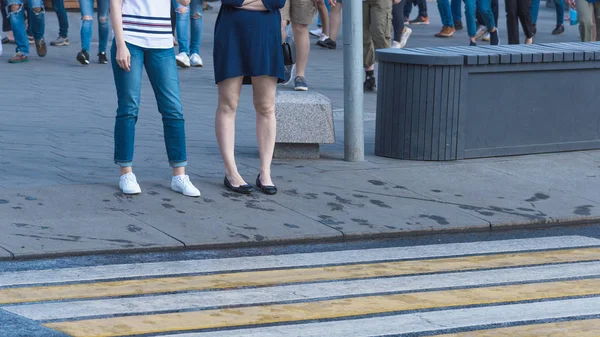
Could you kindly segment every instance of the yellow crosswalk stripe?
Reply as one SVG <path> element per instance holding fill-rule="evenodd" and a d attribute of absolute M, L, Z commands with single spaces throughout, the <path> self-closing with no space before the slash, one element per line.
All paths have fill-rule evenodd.
<path fill-rule="evenodd" d="M 55 300 L 82 299 L 175 292 L 241 288 L 279 285 L 289 283 L 299 283 L 371 278 L 458 271 L 465 271 L 492 268 L 529 266 L 553 263 L 564 263 L 600 260 L 600 247 L 523 253 L 515 253 L 404 261 L 308 268 L 302 268 L 192 276 L 154 278 L 138 280 L 115 281 L 65 285 L 12 288 L 0 289 L 0 304 L 11 304 Z"/>
<path fill-rule="evenodd" d="M 44 324 L 45 326 L 65 333 L 75 337 L 111 337 L 177 331 L 185 331 L 218 328 L 324 319 L 329 319 L 412 310 L 501 303 L 594 295 L 600 295 L 600 279 L 588 279 L 584 280 L 514 285 L 479 288 L 361 297 L 300 303 L 245 307 L 192 312 L 135 316 L 53 323 Z M 573 336 L 580 336 L 576 334 L 569 334 Z"/>
<path fill-rule="evenodd" d="M 553 337 L 596 337 L 600 336 L 600 319 L 592 319 L 588 320 L 581 320 L 529 325 L 504 328 L 492 329 L 458 333 L 438 335 L 431 337 L 532 337 L 536 336 Z"/>

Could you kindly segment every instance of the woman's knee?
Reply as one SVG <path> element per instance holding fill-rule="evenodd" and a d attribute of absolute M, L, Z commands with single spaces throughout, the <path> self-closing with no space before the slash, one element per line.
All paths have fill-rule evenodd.
<path fill-rule="evenodd" d="M 237 110 L 239 102 L 239 96 L 235 96 L 231 95 L 232 96 L 220 97 L 219 100 L 218 105 L 218 109 L 220 113 L 231 114 L 235 114 Z"/>
<path fill-rule="evenodd" d="M 254 106 L 257 114 L 268 117 L 274 115 L 275 113 L 275 105 L 274 101 L 270 100 L 260 99 L 256 100 L 255 98 L 254 102 Z"/>

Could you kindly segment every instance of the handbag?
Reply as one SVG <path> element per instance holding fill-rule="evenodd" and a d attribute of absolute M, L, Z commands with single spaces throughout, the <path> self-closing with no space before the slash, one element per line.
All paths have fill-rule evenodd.
<path fill-rule="evenodd" d="M 282 46 L 284 58 L 284 65 L 286 66 L 290 66 L 295 64 L 296 62 L 296 48 L 295 43 L 292 37 L 288 36 L 283 43 Z"/>

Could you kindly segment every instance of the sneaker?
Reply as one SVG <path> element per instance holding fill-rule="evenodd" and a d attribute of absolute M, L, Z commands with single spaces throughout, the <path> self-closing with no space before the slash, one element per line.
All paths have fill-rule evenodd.
<path fill-rule="evenodd" d="M 67 37 L 63 37 L 59 36 L 56 40 L 50 42 L 50 45 L 53 46 L 68 46 L 70 43 L 69 39 Z"/>
<path fill-rule="evenodd" d="M 28 56 L 27 56 L 20 52 L 17 52 L 13 57 L 8 60 L 9 63 L 24 63 L 28 62 Z"/>
<path fill-rule="evenodd" d="M 444 26 L 440 32 L 434 35 L 437 37 L 442 37 L 447 38 L 453 36 L 453 35 L 455 32 L 455 28 L 453 27 L 448 26 Z"/>
<path fill-rule="evenodd" d="M 401 47 L 400 42 L 398 42 L 393 40 L 392 43 L 391 48 L 397 49 L 401 49 Z"/>
<path fill-rule="evenodd" d="M 306 82 L 305 77 L 301 76 L 296 76 L 295 81 L 295 91 L 307 91 L 308 89 L 307 83 Z"/>
<path fill-rule="evenodd" d="M 320 37 L 323 33 L 322 29 L 320 28 L 317 29 L 309 31 L 310 35 L 314 37 Z"/>
<path fill-rule="evenodd" d="M 323 48 L 332 49 L 336 49 L 337 47 L 337 43 L 328 37 L 324 40 L 321 40 L 317 41 L 317 45 Z"/>
<path fill-rule="evenodd" d="M 463 28 L 463 26 L 462 21 L 458 20 L 455 20 L 454 22 L 454 26 L 455 30 L 462 30 Z"/>
<path fill-rule="evenodd" d="M 489 42 L 491 39 L 490 33 L 488 32 L 487 32 L 483 35 L 482 40 L 482 41 Z"/>
<path fill-rule="evenodd" d="M 415 19 L 410 21 L 409 24 L 412 25 L 429 25 L 430 22 L 428 17 L 419 16 Z"/>
<path fill-rule="evenodd" d="M 203 67 L 203 61 L 199 54 L 194 53 L 190 58 L 190 65 L 193 67 Z"/>
<path fill-rule="evenodd" d="M 557 25 L 555 29 L 552 31 L 552 35 L 560 35 L 564 33 L 565 31 L 564 25 Z"/>
<path fill-rule="evenodd" d="M 375 92 L 376 90 L 376 81 L 374 76 L 367 76 L 364 83 L 364 91 L 367 92 Z"/>
<path fill-rule="evenodd" d="M 36 49 L 38 56 L 42 57 L 46 56 L 47 52 L 47 48 L 45 40 L 43 38 L 40 40 L 35 42 L 36 48 Z"/>
<path fill-rule="evenodd" d="M 192 184 L 190 180 L 188 175 L 181 175 L 177 176 L 173 176 L 171 184 L 171 189 L 176 192 L 181 193 L 186 196 L 193 197 L 200 197 L 201 195 L 200 191 Z"/>
<path fill-rule="evenodd" d="M 399 44 L 400 45 L 399 48 L 404 48 L 406 45 L 408 40 L 412 33 L 412 29 L 405 27 L 405 29 L 403 33 L 402 32 L 401 40 Z"/>
<path fill-rule="evenodd" d="M 494 32 L 490 32 L 490 44 L 493 45 L 498 45 L 500 44 L 499 39 L 498 33 L 498 29 L 497 28 Z"/>
<path fill-rule="evenodd" d="M 289 83 L 291 82 L 294 69 L 295 69 L 295 65 L 291 65 L 289 66 L 285 66 L 285 70 L 284 81 L 279 84 L 283 86 L 290 84 Z"/>
<path fill-rule="evenodd" d="M 89 55 L 87 51 L 83 49 L 77 54 L 77 55 L 76 59 L 83 65 L 89 65 Z"/>
<path fill-rule="evenodd" d="M 120 177 L 119 186 L 123 193 L 123 194 L 130 195 L 139 194 L 141 193 L 141 189 L 138 183 L 137 184 L 136 176 L 132 173 L 128 173 Z"/>
<path fill-rule="evenodd" d="M 483 26 L 479 26 L 476 32 L 475 39 L 477 40 L 482 38 L 488 31 L 487 27 L 482 25 Z"/>
<path fill-rule="evenodd" d="M 477 46 L 476 42 L 472 41 L 471 40 L 469 46 Z"/>
<path fill-rule="evenodd" d="M 177 65 L 180 67 L 185 68 L 191 67 L 190 66 L 190 59 L 188 55 L 186 53 L 182 52 L 176 56 Z"/>
<path fill-rule="evenodd" d="M 99 59 L 98 63 L 101 64 L 106 64 L 108 63 L 108 59 L 106 53 L 104 52 L 100 52 L 98 55 Z"/>

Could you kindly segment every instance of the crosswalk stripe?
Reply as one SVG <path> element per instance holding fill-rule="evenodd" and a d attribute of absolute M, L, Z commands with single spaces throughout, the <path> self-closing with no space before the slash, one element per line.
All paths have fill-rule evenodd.
<path fill-rule="evenodd" d="M 10 304 L 72 299 L 81 299 L 162 293 L 198 290 L 232 289 L 246 287 L 271 286 L 281 284 L 385 277 L 405 275 L 475 270 L 480 269 L 525 266 L 558 263 L 591 261 L 600 259 L 600 248 L 569 249 L 526 253 L 510 253 L 490 255 L 391 262 L 298 269 L 290 269 L 177 277 L 65 285 L 0 289 L 0 304 Z"/>
<path fill-rule="evenodd" d="M 1 307 L 5 310 L 34 320 L 61 320 L 96 316 L 150 313 L 163 311 L 196 310 L 227 306 L 254 305 L 290 301 L 302 301 L 335 297 L 353 296 L 376 293 L 388 293 L 452 287 L 469 287 L 496 284 L 566 279 L 570 278 L 600 276 L 600 262 L 585 262 L 566 265 L 552 265 L 533 267 L 454 273 L 439 275 L 426 275 L 310 284 L 290 285 L 266 288 L 234 290 L 215 292 L 188 293 L 141 297 L 20 305 Z"/>
<path fill-rule="evenodd" d="M 511 304 L 499 306 L 458 309 L 413 313 L 379 317 L 300 324 L 296 324 L 220 331 L 198 332 L 162 335 L 161 337 L 305 337 L 323 337 L 326 330 L 326 337 L 361 337 L 384 336 L 425 332 L 433 332 L 443 330 L 499 324 L 573 317 L 600 315 L 600 297 L 590 298 L 519 304 Z M 569 336 L 580 337 L 580 335 L 562 333 L 560 337 Z M 544 334 L 532 334 L 527 337 L 540 336 L 547 336 Z"/>
<path fill-rule="evenodd" d="M 485 330 L 439 335 L 432 337 L 529 337 L 534 336 L 557 337 L 571 336 L 584 337 L 596 337 L 600 336 L 600 319 L 591 319 L 587 320 L 580 320 L 540 324 L 527 325 L 512 327 Z"/>
<path fill-rule="evenodd" d="M 278 323 L 340 318 L 414 310 L 515 302 L 583 296 L 600 295 L 600 279 L 586 279 L 582 280 L 476 288 L 389 295 L 371 296 L 312 302 L 245 307 L 177 313 L 108 318 L 44 324 L 45 326 L 65 333 L 75 337 L 112 337 L 178 331 L 184 331 Z"/>
<path fill-rule="evenodd" d="M 442 257 L 475 254 L 485 254 L 580 247 L 600 245 L 600 240 L 581 236 L 560 236 L 543 238 L 464 243 L 457 243 L 436 245 L 358 250 L 295 254 L 271 256 L 248 257 L 200 260 L 126 264 L 56 269 L 36 270 L 0 273 L 0 287 L 71 282 L 95 281 L 121 278 L 150 277 L 202 273 L 213 273 L 254 269 L 290 268 L 308 266 L 359 263 L 378 261 Z"/>

